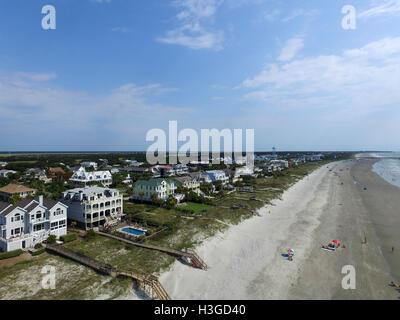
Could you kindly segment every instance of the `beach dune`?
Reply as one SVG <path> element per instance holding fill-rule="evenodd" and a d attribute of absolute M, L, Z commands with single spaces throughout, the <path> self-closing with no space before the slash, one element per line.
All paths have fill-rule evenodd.
<path fill-rule="evenodd" d="M 176 261 L 171 269 L 161 275 L 160 280 L 174 299 L 389 299 L 397 299 L 400 295 L 394 288 L 388 286 L 389 281 L 398 281 L 400 275 L 396 273 L 400 262 L 400 240 L 395 227 L 400 225 L 400 216 L 396 211 L 400 204 L 399 189 L 389 184 L 369 169 L 376 159 L 363 159 L 356 161 L 340 161 L 321 167 L 285 191 L 281 200 L 275 200 L 273 204 L 260 209 L 261 216 L 249 219 L 206 241 L 196 249 L 209 266 L 207 271 L 190 268 Z M 356 289 L 342 289 L 342 279 L 347 275 L 342 273 L 343 266 L 352 265 L 356 273 Z M 335 239 L 339 240 L 346 246 L 334 252 L 322 250 L 321 245 L 325 245 Z M 289 261 L 282 255 L 288 247 L 295 251 L 294 261 Z M 398 252 L 390 252 L 394 242 L 398 244 Z M 368 185 L 368 189 L 364 191 L 364 185 Z M 363 243 L 366 237 L 367 243 Z"/>

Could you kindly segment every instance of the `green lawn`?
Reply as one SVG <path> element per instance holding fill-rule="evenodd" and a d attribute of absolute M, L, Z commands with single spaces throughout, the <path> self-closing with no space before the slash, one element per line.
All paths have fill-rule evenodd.
<path fill-rule="evenodd" d="M 204 204 L 188 202 L 186 205 L 179 207 L 179 209 L 184 210 L 189 210 L 196 214 L 197 213 L 203 212 L 208 210 L 213 208 L 212 207 L 212 206 Z"/>

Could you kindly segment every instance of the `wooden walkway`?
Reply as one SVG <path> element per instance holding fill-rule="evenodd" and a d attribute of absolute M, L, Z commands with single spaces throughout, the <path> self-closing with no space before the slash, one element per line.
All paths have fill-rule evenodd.
<path fill-rule="evenodd" d="M 120 241 L 140 247 L 158 251 L 166 253 L 177 257 L 182 259 L 186 261 L 195 267 L 201 269 L 206 270 L 209 268 L 206 264 L 198 255 L 194 250 L 181 251 L 173 249 L 137 242 L 130 238 L 128 234 L 121 232 L 117 231 L 113 234 L 105 232 L 97 231 L 98 234 L 107 237 Z"/>
<path fill-rule="evenodd" d="M 157 277 L 150 275 L 143 274 L 139 272 L 119 270 L 116 269 L 110 265 L 96 260 L 59 245 L 47 245 L 46 248 L 49 251 L 60 255 L 80 263 L 93 269 L 103 274 L 104 274 L 116 277 L 117 276 L 122 276 L 132 278 L 136 283 L 138 288 L 144 292 L 153 299 L 166 300 L 171 300 L 171 298 L 165 289 L 159 281 Z"/>

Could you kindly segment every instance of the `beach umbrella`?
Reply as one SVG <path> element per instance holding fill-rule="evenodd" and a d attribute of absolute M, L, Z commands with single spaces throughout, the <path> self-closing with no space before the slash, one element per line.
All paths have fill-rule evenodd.
<path fill-rule="evenodd" d="M 286 250 L 288 251 L 286 252 L 293 254 L 294 252 L 294 250 L 290 248 Z"/>
<path fill-rule="evenodd" d="M 332 242 L 336 244 L 339 244 L 341 242 L 338 240 L 333 240 Z"/>

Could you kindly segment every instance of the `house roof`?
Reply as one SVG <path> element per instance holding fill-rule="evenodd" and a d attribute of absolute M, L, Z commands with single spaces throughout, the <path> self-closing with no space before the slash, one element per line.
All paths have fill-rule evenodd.
<path fill-rule="evenodd" d="M 26 192 L 34 192 L 37 190 L 35 189 L 29 188 L 22 185 L 16 184 L 9 184 L 0 189 L 0 192 L 9 193 L 7 194 L 12 194 Z"/>
<path fill-rule="evenodd" d="M 135 185 L 143 185 L 154 186 L 158 186 L 162 181 L 166 181 L 169 184 L 174 182 L 170 179 L 158 178 L 152 178 L 154 179 L 144 180 L 140 180 L 136 181 Z"/>
<path fill-rule="evenodd" d="M 8 207 L 0 213 L 0 216 L 6 216 L 15 209 L 16 209 L 16 207 L 12 205 Z"/>
<path fill-rule="evenodd" d="M 0 212 L 4 210 L 9 206 L 12 205 L 6 202 L 0 201 Z"/>
<path fill-rule="evenodd" d="M 60 167 L 50 167 L 48 170 L 52 173 L 59 173 L 63 174 L 66 172 Z"/>
<path fill-rule="evenodd" d="M 183 176 L 181 177 L 177 177 L 172 180 L 174 180 L 178 181 L 178 182 L 183 184 L 185 182 L 194 180 L 195 179 L 189 176 Z"/>

